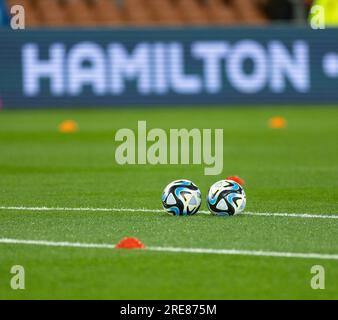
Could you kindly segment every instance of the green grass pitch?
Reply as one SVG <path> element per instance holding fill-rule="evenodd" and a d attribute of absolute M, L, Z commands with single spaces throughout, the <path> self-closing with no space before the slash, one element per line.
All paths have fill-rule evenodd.
<path fill-rule="evenodd" d="M 338 214 L 338 108 L 289 106 L 257 108 L 193 108 L 90 110 L 5 111 L 0 112 L 0 206 L 50 207 L 133 208 L 161 209 L 161 191 L 171 180 L 182 178 L 190 179 L 200 187 L 204 200 L 209 186 L 214 182 L 229 175 L 238 175 L 246 180 L 247 212 L 290 213 L 326 215 Z M 338 260 L 172 252 L 158 252 L 143 250 L 123 250 L 87 248 L 53 247 L 0 243 L 0 299 L 80 298 L 129 299 L 267 299 L 338 299 Z M 115 244 L 125 236 L 138 237 L 147 246 L 251 250 L 329 254 L 338 254 L 338 219 L 331 219 L 241 215 L 229 218 L 200 214 L 190 217 L 172 217 L 164 213 L 146 212 L 24 211 L 4 209 L 0 209 L 0 238 Z M 137 128 L 137 120 L 147 120 L 147 128 L 224 128 L 224 174 L 217 176 L 203 176 L 204 165 L 133 165 L 120 166 L 115 163 L 114 154 L 114 134 L 118 128 Z M 26 276 L 26 290 L 12 290 L 9 285 L 12 276 L 9 271 L 12 265 L 24 265 Z M 325 290 L 313 290 L 310 286 L 311 277 L 310 268 L 318 263 L 325 268 Z M 60 134 L 57 129 L 60 122 L 69 119 L 77 120 L 80 130 L 72 134 Z M 276 115 L 286 117 L 288 124 L 285 129 L 271 130 L 267 124 L 269 118 Z M 201 209 L 207 210 L 205 200 Z"/>

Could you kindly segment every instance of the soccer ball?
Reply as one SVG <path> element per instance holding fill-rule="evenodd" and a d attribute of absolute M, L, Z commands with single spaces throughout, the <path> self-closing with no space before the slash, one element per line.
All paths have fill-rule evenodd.
<path fill-rule="evenodd" d="M 222 180 L 217 182 L 210 187 L 207 199 L 207 204 L 209 209 L 213 214 L 221 216 L 229 216 L 240 213 L 244 210 L 246 203 L 246 196 L 243 188 L 236 182 L 232 180 Z"/>
<path fill-rule="evenodd" d="M 171 215 L 177 216 L 186 215 L 191 215 L 195 214 L 199 210 L 201 203 L 201 194 L 199 188 L 191 181 L 181 179 L 183 180 L 176 180 L 167 185 L 163 192 L 162 197 L 162 204 L 164 209 Z"/>

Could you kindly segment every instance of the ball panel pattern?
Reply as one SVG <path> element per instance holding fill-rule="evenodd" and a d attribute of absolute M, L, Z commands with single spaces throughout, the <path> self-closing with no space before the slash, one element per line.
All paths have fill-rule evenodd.
<path fill-rule="evenodd" d="M 209 209 L 213 214 L 220 215 L 233 215 L 241 212 L 244 210 L 246 203 L 246 196 L 243 188 L 239 184 L 234 181 L 230 180 L 221 180 L 212 185 L 209 191 L 207 199 L 207 204 Z"/>
<path fill-rule="evenodd" d="M 164 208 L 169 214 L 178 216 L 183 215 L 191 215 L 195 214 L 199 210 L 201 203 L 201 195 L 200 191 L 196 185 L 192 182 L 188 180 L 175 180 L 167 186 L 163 192 L 162 197 L 162 204 Z"/>

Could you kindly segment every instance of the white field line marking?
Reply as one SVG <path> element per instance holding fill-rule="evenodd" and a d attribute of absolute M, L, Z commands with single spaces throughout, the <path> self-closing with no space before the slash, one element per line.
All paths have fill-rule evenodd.
<path fill-rule="evenodd" d="M 101 208 L 81 207 L 77 208 L 73 207 L 35 207 L 13 206 L 0 206 L 0 210 L 8 210 L 29 211 L 82 211 L 103 212 L 141 212 L 158 213 L 163 212 L 165 211 L 160 209 L 132 208 Z"/>
<path fill-rule="evenodd" d="M 181 253 L 208 254 L 231 255 L 253 256 L 268 257 L 294 258 L 313 259 L 338 260 L 338 254 L 303 253 L 289 252 L 279 252 L 258 250 L 248 250 L 226 249 L 195 248 L 164 247 L 154 246 L 146 247 L 146 251 L 168 252 Z M 107 249 L 115 249 L 115 245 L 111 244 L 79 243 L 81 242 L 60 242 L 40 240 L 26 240 L 16 239 L 0 238 L 0 244 L 27 245 L 45 246 L 54 247 L 67 247 L 84 248 Z M 144 250 L 143 248 L 138 250 Z"/>
<path fill-rule="evenodd" d="M 0 206 L 0 210 L 6 210 L 29 211 L 73 211 L 102 212 L 140 212 L 157 213 L 161 213 L 165 210 L 157 209 L 135 208 L 98 208 L 82 207 L 78 208 L 72 207 L 35 207 L 13 206 Z M 270 213 L 266 212 L 261 213 L 257 212 L 244 212 L 243 215 L 253 216 L 276 217 L 304 218 L 317 219 L 338 219 L 338 214 L 322 215 L 324 214 L 290 213 Z M 199 211 L 199 213 L 205 214 L 209 214 L 209 211 Z"/>

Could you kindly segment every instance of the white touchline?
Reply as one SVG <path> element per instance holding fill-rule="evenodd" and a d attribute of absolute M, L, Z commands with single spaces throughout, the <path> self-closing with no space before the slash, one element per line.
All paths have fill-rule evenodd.
<path fill-rule="evenodd" d="M 303 253 L 289 252 L 281 252 L 257 250 L 220 249 L 202 248 L 190 248 L 170 247 L 150 246 L 145 249 L 135 249 L 133 250 L 150 251 L 170 252 L 179 253 L 208 254 L 231 255 L 253 256 L 268 257 L 292 258 L 315 259 L 338 260 L 338 254 Z M 115 245 L 102 243 L 103 244 L 72 242 L 61 242 L 41 240 L 26 240 L 18 239 L 0 238 L 0 244 L 19 245 L 33 245 L 38 246 L 59 247 L 80 248 L 111 249 L 115 249 Z M 127 249 L 118 249 L 122 251 Z"/>
<path fill-rule="evenodd" d="M 61 211 L 94 212 L 137 212 L 160 213 L 165 211 L 158 209 L 136 208 L 105 208 L 83 207 L 50 207 L 42 206 L 44 207 L 9 206 L 0 206 L 0 210 L 28 211 Z M 285 213 L 253 212 L 245 212 L 240 215 L 256 216 L 271 217 L 283 217 L 294 218 L 325 219 L 338 219 L 338 214 L 320 214 L 298 213 Z M 209 211 L 199 211 L 199 213 L 205 214 L 209 214 Z"/>

